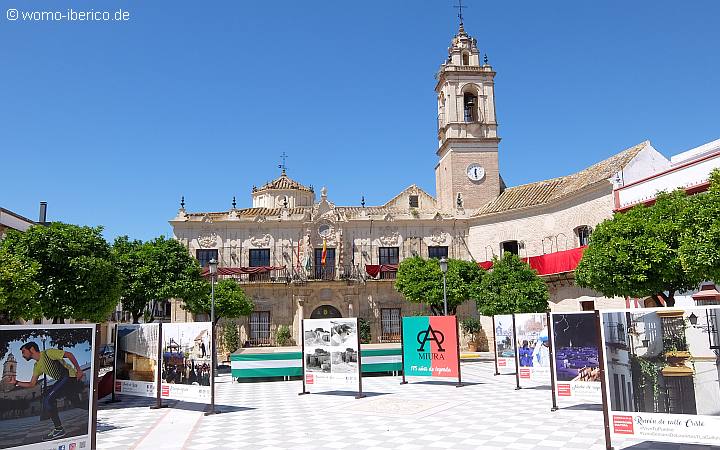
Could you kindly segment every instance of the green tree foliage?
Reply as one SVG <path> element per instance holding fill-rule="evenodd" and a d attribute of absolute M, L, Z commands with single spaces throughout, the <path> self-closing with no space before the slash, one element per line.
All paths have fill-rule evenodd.
<path fill-rule="evenodd" d="M 72 318 L 78 320 L 101 321 L 114 309 L 118 301 L 120 292 L 120 276 L 118 270 L 113 263 L 110 247 L 101 234 L 102 227 L 79 226 L 56 222 L 46 226 L 32 226 L 23 233 L 10 231 L 0 246 L 6 253 L 37 264 L 37 272 L 33 278 L 40 286 L 36 296 L 39 307 L 28 304 L 28 314 L 17 315 L 27 318 L 52 318 L 57 323 L 62 322 L 64 318 Z"/>
<path fill-rule="evenodd" d="M 707 193 L 699 194 L 689 197 L 688 204 L 682 222 L 684 231 L 681 238 L 679 253 L 683 268 L 693 279 L 720 281 L 720 170 L 716 169 L 710 176 L 710 187 Z"/>
<path fill-rule="evenodd" d="M 489 316 L 501 314 L 543 312 L 547 310 L 549 297 L 547 285 L 527 263 L 523 261 L 516 255 L 510 252 L 504 252 L 501 258 L 494 257 L 492 269 L 484 276 L 480 285 L 479 295 L 475 298 L 478 310 L 481 314 Z"/>
<path fill-rule="evenodd" d="M 0 313 L 4 318 L 4 322 L 12 323 L 15 319 L 31 319 L 42 316 L 42 310 L 41 305 L 36 295 L 42 286 L 35 280 L 38 270 L 38 263 L 21 255 L 13 254 L 0 247 Z"/>
<path fill-rule="evenodd" d="M 419 257 L 404 259 L 399 265 L 394 288 L 410 302 L 425 304 L 429 306 L 433 314 L 442 315 L 444 310 L 443 301 L 443 276 L 437 259 L 425 260 Z M 480 283 L 483 278 L 484 270 L 472 261 L 449 259 L 446 277 L 448 313 L 454 315 L 458 306 L 467 299 L 478 299 Z"/>
<path fill-rule="evenodd" d="M 250 315 L 254 308 L 254 303 L 245 293 L 239 284 L 234 279 L 223 279 L 215 284 L 215 324 L 221 318 L 235 318 Z M 185 308 L 195 314 L 210 314 L 211 310 L 211 295 L 209 283 L 205 295 L 195 296 L 189 299 L 185 299 Z"/>
<path fill-rule="evenodd" d="M 650 206 L 639 205 L 598 225 L 592 234 L 590 244 L 576 270 L 575 275 L 578 285 L 596 290 L 606 296 L 652 297 L 658 306 L 662 305 L 661 298 L 667 306 L 674 306 L 676 292 L 695 288 L 702 279 L 698 274 L 684 270 L 680 258 L 680 245 L 686 231 L 682 220 L 695 213 L 689 207 L 692 203 L 682 190 L 673 192 L 659 194 L 654 205 Z"/>
<path fill-rule="evenodd" d="M 161 236 L 151 241 L 130 240 L 127 236 L 117 237 L 113 245 L 113 252 L 122 276 L 122 298 L 123 308 L 132 314 L 134 323 L 138 323 L 140 318 L 146 313 L 148 322 L 154 320 L 151 310 L 147 309 L 151 300 L 162 302 L 174 298 L 180 298 L 190 302 L 196 297 L 202 297 L 209 288 L 209 284 L 201 275 L 199 264 L 178 241 Z"/>

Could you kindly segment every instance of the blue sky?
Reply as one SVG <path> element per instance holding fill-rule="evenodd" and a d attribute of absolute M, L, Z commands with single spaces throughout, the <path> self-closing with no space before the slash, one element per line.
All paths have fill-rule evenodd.
<path fill-rule="evenodd" d="M 32 373 L 35 362 L 34 360 L 26 361 L 22 356 L 20 349 L 21 346 L 30 341 L 36 342 L 42 351 L 42 343 L 40 339 L 30 339 L 26 341 L 12 341 L 9 345 L 9 351 L 2 360 L 3 364 L 6 360 L 8 354 L 12 353 L 17 361 L 17 379 L 20 381 L 29 381 L 32 377 Z M 81 367 L 86 364 L 89 364 L 92 354 L 89 343 L 82 343 L 74 346 L 64 348 L 64 350 L 73 353 Z M 58 347 L 50 340 L 46 342 L 46 349 Z M 71 361 L 66 359 L 65 362 L 71 366 Z"/>
<path fill-rule="evenodd" d="M 108 239 L 124 234 L 143 239 L 172 233 L 167 221 L 176 214 L 181 194 L 185 196 L 188 211 L 227 211 L 234 194 L 240 207 L 250 206 L 250 188 L 278 176 L 279 154 L 288 153 L 288 173 L 303 184 L 328 187 L 330 200 L 340 205 L 359 204 L 362 194 L 369 205 L 382 204 L 413 182 L 435 195 L 436 106 L 433 77 L 458 26 L 453 0 L 333 2 L 166 1 L 0 0 L 0 40 L 3 44 L 0 80 L 0 206 L 36 220 L 39 201 L 49 201 L 49 220 L 105 226 Z M 666 157 L 720 137 L 720 60 L 718 56 L 720 1 L 492 2 L 469 0 L 464 23 L 496 71 L 496 105 L 499 124 L 501 173 L 509 186 L 569 174 L 648 138 Z M 125 22 L 30 22 L 6 20 L 7 10 L 127 10 L 131 18 Z"/>

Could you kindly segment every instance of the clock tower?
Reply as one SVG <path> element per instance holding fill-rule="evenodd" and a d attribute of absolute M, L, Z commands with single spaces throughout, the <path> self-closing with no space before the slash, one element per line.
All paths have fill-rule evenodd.
<path fill-rule="evenodd" d="M 471 213 L 499 196 L 501 189 L 498 160 L 498 142 L 494 94 L 494 71 L 485 58 L 482 62 L 476 40 L 467 34 L 461 20 L 459 29 L 448 50 L 448 57 L 437 74 L 436 90 L 438 105 L 438 163 L 436 167 L 436 194 L 440 210 L 447 213 L 454 213 L 460 208 Z"/>

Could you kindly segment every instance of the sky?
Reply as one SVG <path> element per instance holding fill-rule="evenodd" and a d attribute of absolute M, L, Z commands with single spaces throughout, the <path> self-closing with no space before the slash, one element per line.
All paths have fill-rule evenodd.
<path fill-rule="evenodd" d="M 280 154 L 287 153 L 288 175 L 306 185 L 327 186 L 329 200 L 338 205 L 358 205 L 363 195 L 368 206 L 382 204 L 413 183 L 435 196 L 434 166 L 437 162 L 435 74 L 458 27 L 456 0 L 410 1 L 240 1 L 0 0 L 0 87 L 0 206 L 36 221 L 40 201 L 48 201 L 48 220 L 104 227 L 107 240 L 122 235 L 144 240 L 173 233 L 168 221 L 176 215 L 182 195 L 188 212 L 227 211 L 235 195 L 239 207 L 251 207 L 251 189 L 279 176 Z M 497 73 L 495 81 L 501 175 L 510 186 L 573 173 L 647 139 L 666 157 L 720 138 L 720 29 L 716 23 L 720 10 L 717 0 L 685 2 L 654 0 L 585 2 L 465 1 L 464 25 Z M 23 21 L 22 14 L 50 10 L 68 16 L 68 10 L 127 14 L 127 21 Z"/>
<path fill-rule="evenodd" d="M 18 381 L 31 381 L 35 360 L 26 361 L 22 356 L 20 347 L 29 341 L 36 342 L 42 351 L 42 342 L 38 339 L 30 339 L 26 341 L 14 341 L 10 342 L 8 352 L 1 362 L 5 362 L 9 354 L 13 354 L 17 362 L 16 370 L 17 374 L 16 376 Z M 71 347 L 65 347 L 64 350 L 73 354 L 81 367 L 90 363 L 90 358 L 92 354 L 89 343 L 85 342 Z M 58 348 L 50 339 L 46 343 L 46 348 Z M 68 365 L 72 365 L 69 359 L 64 359 Z"/>

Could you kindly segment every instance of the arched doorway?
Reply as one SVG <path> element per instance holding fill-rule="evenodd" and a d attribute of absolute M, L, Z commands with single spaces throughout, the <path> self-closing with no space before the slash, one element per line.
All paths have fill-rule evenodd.
<path fill-rule="evenodd" d="M 310 319 L 342 318 L 342 315 L 338 309 L 330 305 L 321 305 L 313 310 Z"/>

